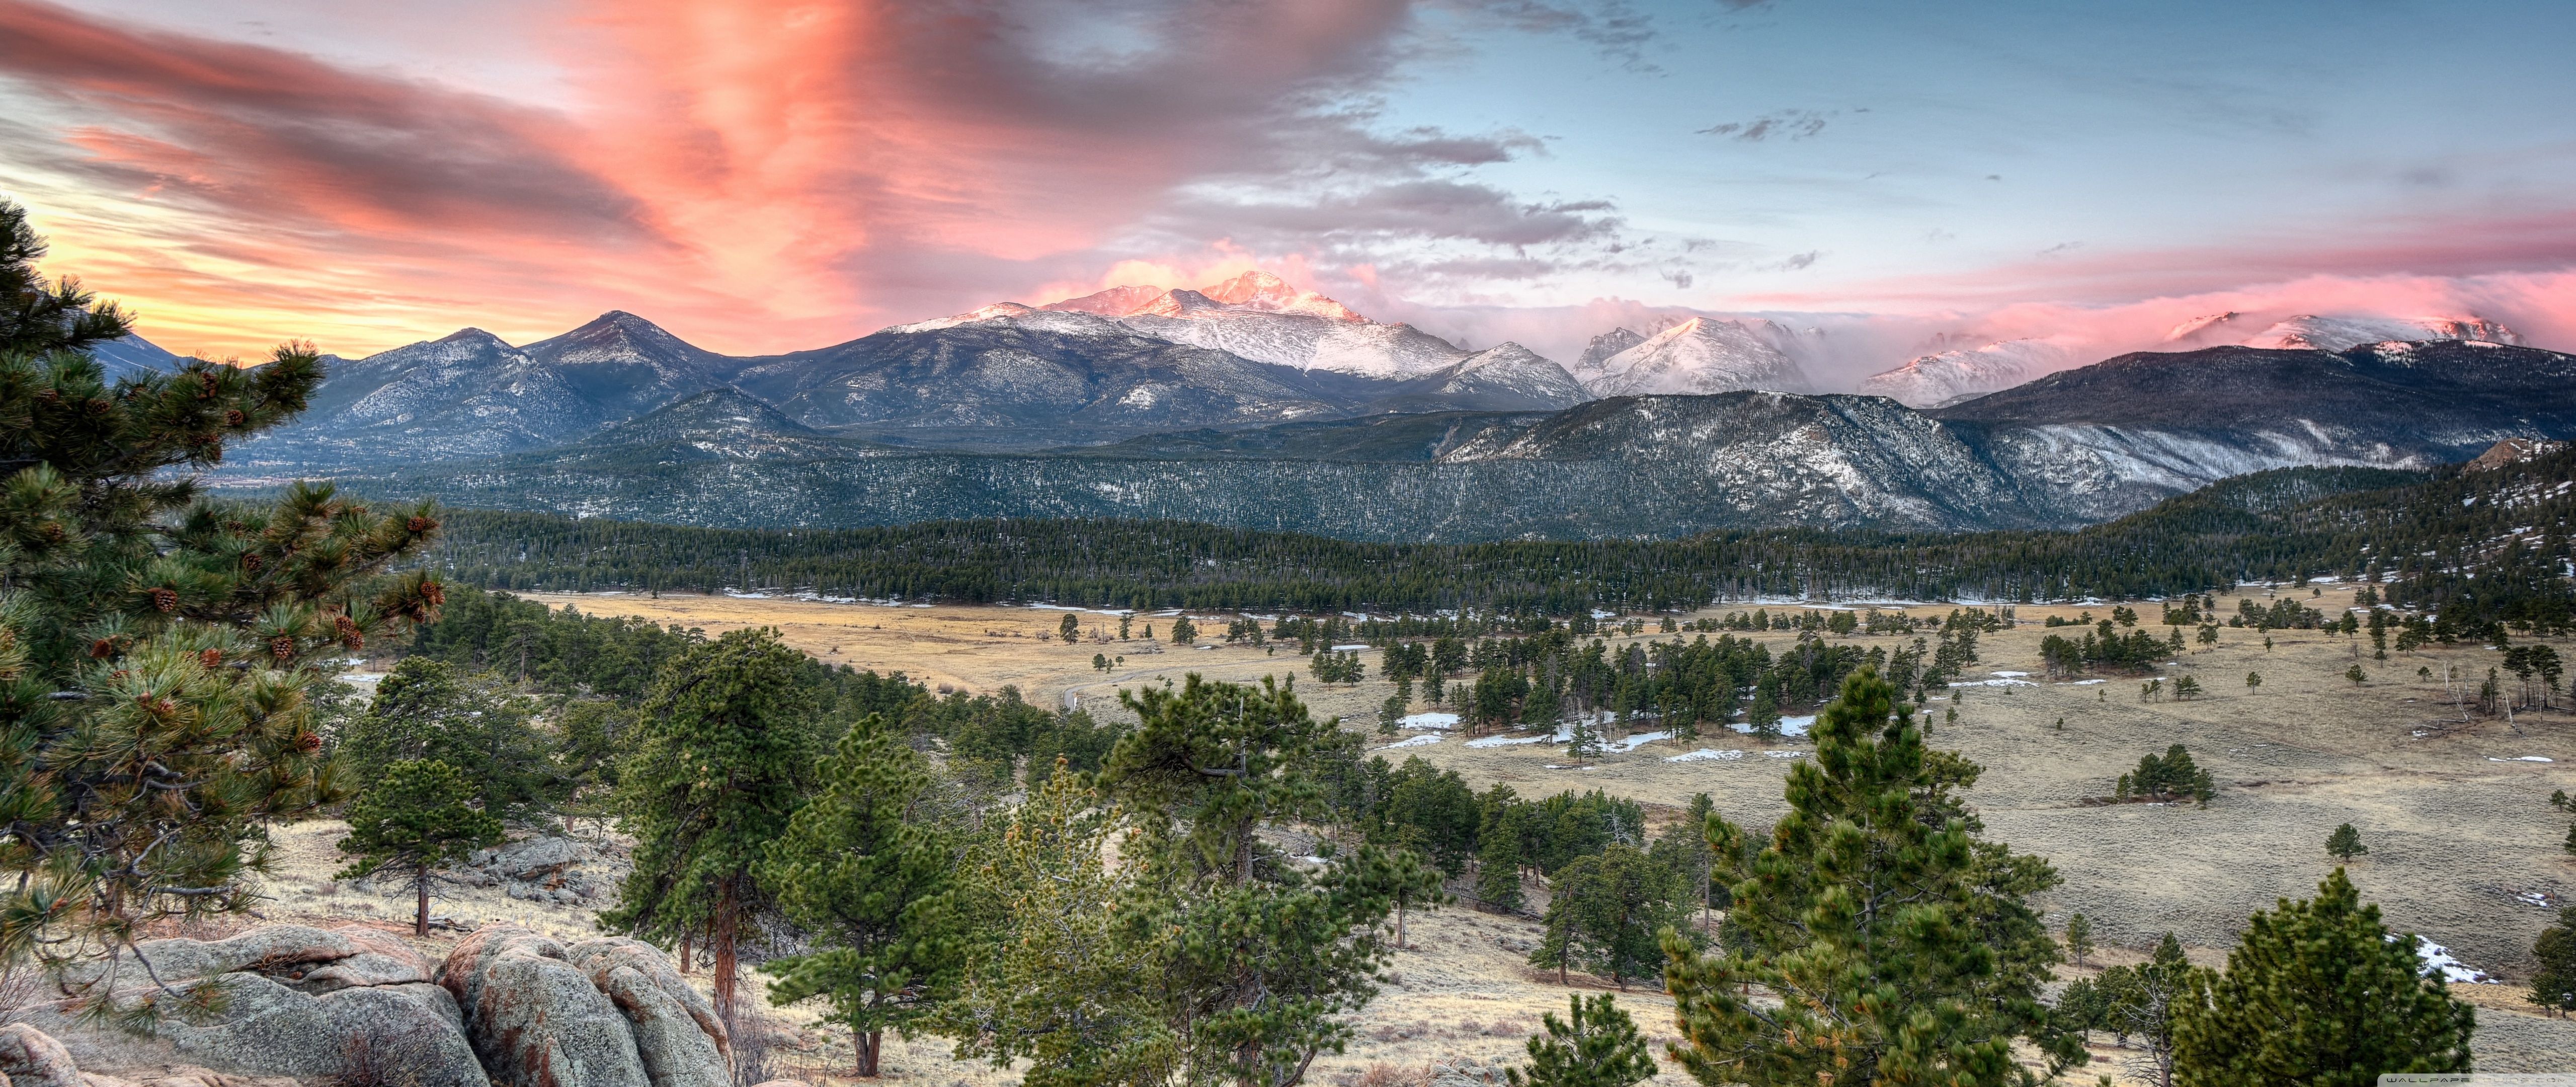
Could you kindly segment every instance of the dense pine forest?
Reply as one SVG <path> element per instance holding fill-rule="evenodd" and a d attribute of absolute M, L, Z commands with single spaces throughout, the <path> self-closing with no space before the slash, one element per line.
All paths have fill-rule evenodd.
<path fill-rule="evenodd" d="M 2004 601 L 2165 596 L 2249 583 L 2360 576 L 2396 583 L 2391 601 L 2434 607 L 2457 601 L 2490 618 L 2565 623 L 2571 454 L 2563 450 L 2495 470 L 2286 469 L 2240 477 L 2118 520 L 2072 532 L 1882 533 L 1791 530 L 1716 533 L 1675 541 L 1513 542 L 1455 546 L 1363 543 L 1166 521 L 948 521 L 841 531 L 710 529 L 490 511 L 451 510 L 430 564 L 458 581 L 508 589 L 665 591 L 790 590 L 848 597 L 967 602 L 1046 601 L 1089 606 L 1307 612 L 1477 610 L 1500 613 L 1569 615 L 1597 608 L 1643 612 L 1762 597 Z"/>

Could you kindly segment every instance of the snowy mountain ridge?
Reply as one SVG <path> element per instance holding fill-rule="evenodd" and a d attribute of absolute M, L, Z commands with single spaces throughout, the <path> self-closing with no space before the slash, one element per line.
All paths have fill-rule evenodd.
<path fill-rule="evenodd" d="M 1802 334 L 1776 322 L 1760 319 L 1745 321 L 1692 316 L 1578 370 L 1575 376 L 1587 392 L 1596 397 L 1636 395 L 1705 394 L 1750 390 L 1781 392 L 1816 392 L 1816 384 L 1793 354 L 1801 349 Z M 1596 348 L 1616 341 L 1621 328 L 1595 341 Z"/>
<path fill-rule="evenodd" d="M 1924 355 L 1864 380 L 1859 390 L 1862 394 L 1889 397 L 1912 408 L 1938 407 L 2009 388 L 2063 368 L 2076 360 L 2067 349 L 2044 339 L 2016 339 Z"/>

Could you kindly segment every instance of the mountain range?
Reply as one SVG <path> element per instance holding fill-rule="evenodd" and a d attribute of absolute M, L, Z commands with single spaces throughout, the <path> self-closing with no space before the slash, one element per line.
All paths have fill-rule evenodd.
<path fill-rule="evenodd" d="M 1868 380 L 1859 394 L 1821 392 L 1807 365 L 1823 333 L 1768 321 L 1703 318 L 1600 335 L 1571 370 L 1510 342 L 1473 352 L 1406 325 L 1374 322 L 1333 300 L 1253 272 L 1199 289 L 1124 287 L 1041 306 L 1010 304 L 885 329 L 833 347 L 759 358 L 715 355 L 622 311 L 523 347 L 474 329 L 356 360 L 336 360 L 302 420 L 241 447 L 217 483 L 245 487 L 328 473 L 370 492 L 431 495 L 452 503 L 711 525 L 846 526 L 953 517 L 1095 516 L 1173 518 L 1373 539 L 1658 536 L 1771 525 L 1952 530 L 2089 524 L 2241 472 L 2301 465 L 2419 466 L 2471 456 L 2502 438 L 2576 438 L 2576 357 L 2529 347 L 2492 322 L 2304 318 L 2230 331 L 2231 314 L 2176 332 L 2176 348 L 2207 338 L 2259 338 L 2270 344 L 2136 353 L 2069 370 L 2069 351 L 2043 339 L 1947 347 Z"/>

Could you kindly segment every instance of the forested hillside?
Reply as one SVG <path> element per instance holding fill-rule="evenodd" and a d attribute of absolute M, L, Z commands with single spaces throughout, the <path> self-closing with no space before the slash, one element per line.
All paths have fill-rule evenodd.
<path fill-rule="evenodd" d="M 949 521 L 846 531 L 720 530 L 487 511 L 453 511 L 433 562 L 463 581 L 514 589 L 681 591 L 758 588 L 854 597 L 982 602 L 1025 600 L 1114 607 L 1425 611 L 1448 608 L 1564 614 L 1592 607 L 1650 610 L 1756 597 L 2024 600 L 2168 595 L 2238 582 L 2372 575 L 2407 582 L 2391 596 L 2414 601 L 2476 600 L 2482 608 L 2526 608 L 2532 599 L 2564 599 L 2572 455 L 2563 450 L 2496 469 L 2445 468 L 2432 474 L 2356 468 L 2279 470 L 2240 477 L 2116 521 L 2072 532 L 1882 533 L 1799 530 L 1713 533 L 1676 541 L 1516 542 L 1456 545 L 1374 544 L 1155 521 Z"/>

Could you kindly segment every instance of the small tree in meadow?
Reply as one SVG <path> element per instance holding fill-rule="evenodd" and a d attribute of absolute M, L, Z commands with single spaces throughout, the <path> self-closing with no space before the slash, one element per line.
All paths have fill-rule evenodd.
<path fill-rule="evenodd" d="M 2369 850 L 2362 842 L 2356 829 L 2351 823 L 2342 823 L 2330 835 L 2326 844 L 2326 852 L 2341 861 L 2349 862 L 2355 856 L 2368 854 Z"/>
<path fill-rule="evenodd" d="M 1606 993 L 1588 1000 L 1577 993 L 1569 997 L 1569 1017 L 1561 1021 L 1551 1013 L 1542 1013 L 1544 1034 L 1534 1035 L 1526 1043 L 1531 1060 L 1526 1068 L 1506 1070 L 1510 1087 L 1630 1087 L 1654 1076 L 1658 1069 L 1649 1047 L 1639 1033 L 1633 1019 Z"/>
<path fill-rule="evenodd" d="M 500 818 L 475 808 L 472 784 L 454 768 L 441 761 L 417 759 L 394 762 L 346 811 L 350 832 L 337 846 L 355 859 L 337 878 L 363 878 L 382 873 L 399 874 L 416 892 L 415 936 L 427 936 L 429 917 L 429 890 L 437 871 L 467 857 L 473 850 L 501 842 L 503 834 Z"/>

